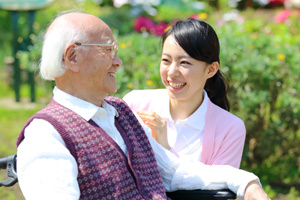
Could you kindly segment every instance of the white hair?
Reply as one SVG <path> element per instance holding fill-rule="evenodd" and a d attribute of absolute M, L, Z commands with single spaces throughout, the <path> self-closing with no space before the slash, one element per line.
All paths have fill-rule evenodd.
<path fill-rule="evenodd" d="M 70 44 L 78 42 L 83 42 L 86 38 L 86 34 L 82 27 L 77 27 L 76 24 L 72 23 L 68 20 L 60 16 L 52 22 L 47 31 L 45 35 L 44 40 L 42 51 L 42 54 L 40 62 L 40 74 L 43 79 L 48 80 L 53 80 L 58 77 L 64 74 L 66 70 L 66 67 L 63 62 L 63 59 L 65 48 Z"/>

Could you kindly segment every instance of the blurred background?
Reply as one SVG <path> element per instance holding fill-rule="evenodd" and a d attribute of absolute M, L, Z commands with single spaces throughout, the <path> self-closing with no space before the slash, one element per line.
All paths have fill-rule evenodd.
<path fill-rule="evenodd" d="M 0 158 L 16 153 L 16 147 L 15 143 L 17 135 L 30 116 L 50 102 L 54 83 L 41 80 L 37 72 L 41 49 L 43 35 L 47 26 L 59 12 L 72 9 L 79 9 L 98 16 L 110 26 L 120 46 L 118 53 L 123 62 L 123 66 L 118 69 L 117 79 L 118 83 L 118 92 L 113 95 L 121 97 L 133 89 L 162 88 L 159 71 L 161 48 L 161 36 L 172 21 L 191 17 L 206 21 L 213 27 L 219 36 L 221 47 L 221 61 L 220 70 L 226 74 L 229 80 L 230 86 L 229 98 L 231 106 L 231 112 L 243 119 L 246 125 L 247 133 L 241 168 L 253 172 L 259 176 L 265 190 L 273 200 L 300 200 L 300 131 L 299 127 L 300 113 L 300 0 L 205 0 L 201 1 L 185 0 L 47 0 L 16 1 L 7 0 L 0 0 Z M 24 199 L 17 184 L 10 188 L 0 188 L 0 200 L 20 200 Z M 0 180 L 6 179 L 6 173 L 3 169 L 0 173 Z"/>

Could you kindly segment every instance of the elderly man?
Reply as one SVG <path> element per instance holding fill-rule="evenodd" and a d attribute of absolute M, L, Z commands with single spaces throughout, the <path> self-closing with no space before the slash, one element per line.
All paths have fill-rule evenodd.
<path fill-rule="evenodd" d="M 158 144 L 151 136 L 151 132 L 146 133 L 131 110 L 120 98 L 106 96 L 117 91 L 116 78 L 117 69 L 122 63 L 117 54 L 118 47 L 110 29 L 103 21 L 93 15 L 75 12 L 62 14 L 53 21 L 46 32 L 40 66 L 40 75 L 47 80 L 55 80 L 56 84 L 52 101 L 43 109 L 32 116 L 25 125 L 17 138 L 18 154 L 17 168 L 20 187 L 26 199 L 64 199 L 166 199 L 165 190 L 190 189 L 229 188 L 242 197 L 253 199 L 261 197 L 268 199 L 259 184 L 258 178 L 253 174 L 227 166 L 207 166 L 200 163 L 188 163 L 178 158 Z"/>

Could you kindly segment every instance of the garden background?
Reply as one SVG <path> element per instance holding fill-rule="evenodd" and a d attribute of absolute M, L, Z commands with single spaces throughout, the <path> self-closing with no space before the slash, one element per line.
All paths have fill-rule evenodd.
<path fill-rule="evenodd" d="M 221 47 L 221 64 L 220 68 L 227 76 L 230 82 L 229 96 L 231 107 L 231 112 L 243 119 L 246 125 L 247 133 L 241 168 L 253 172 L 258 175 L 265 190 L 272 199 L 279 200 L 287 199 L 294 200 L 300 200 L 300 131 L 299 127 L 300 113 L 300 80 L 299 76 L 300 68 L 300 20 L 299 1 L 272 1 L 262 1 L 240 0 L 211 0 L 201 1 L 179 0 L 167 0 L 131 1 L 124 5 L 114 5 L 113 1 L 105 0 L 66 0 L 60 1 L 56 0 L 46 7 L 36 11 L 33 33 L 30 37 L 29 51 L 21 51 L 16 54 L 16 58 L 20 60 L 21 76 L 20 102 L 16 102 L 12 65 L 14 56 L 12 47 L 13 37 L 10 11 L 0 10 L 0 148 L 0 158 L 16 153 L 15 141 L 19 132 L 29 117 L 44 106 L 51 100 L 53 83 L 43 81 L 35 73 L 35 102 L 31 102 L 28 81 L 28 72 L 34 72 L 37 68 L 40 52 L 43 33 L 49 23 L 59 11 L 80 8 L 103 19 L 111 28 L 120 45 L 118 53 L 123 62 L 123 66 L 118 69 L 117 79 L 118 91 L 115 95 L 121 97 L 132 89 L 162 88 L 159 72 L 161 45 L 160 36 L 172 20 L 192 17 L 201 19 L 212 25 L 219 36 Z M 0 200 L 24 199 L 17 184 L 10 188 L 0 188 Z M 21 27 L 18 39 L 19 44 L 23 41 L 28 30 L 27 24 L 27 12 L 20 12 L 19 28 Z M 3 169 L 0 173 L 0 180 L 7 179 Z M 297 2 L 293 5 L 288 5 L 287 2 Z"/>

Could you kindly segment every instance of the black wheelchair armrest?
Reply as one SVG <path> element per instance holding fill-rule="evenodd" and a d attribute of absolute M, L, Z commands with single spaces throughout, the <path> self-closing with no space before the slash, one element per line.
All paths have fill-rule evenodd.
<path fill-rule="evenodd" d="M 173 200 L 223 200 L 236 199 L 236 194 L 231 191 L 232 190 L 226 189 L 222 189 L 224 190 L 180 190 L 172 192 L 167 192 L 167 196 Z"/>
<path fill-rule="evenodd" d="M 0 181 L 0 187 L 3 186 L 8 187 L 12 186 L 16 183 L 18 182 L 16 167 L 17 155 L 15 154 L 4 158 L 0 158 L 0 169 L 6 169 L 7 171 L 8 180 Z"/>

